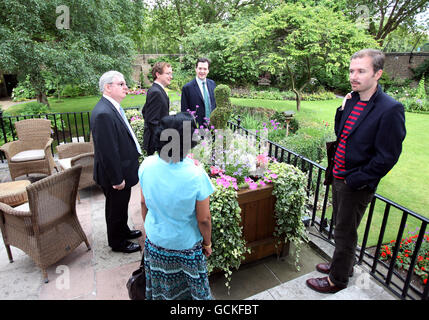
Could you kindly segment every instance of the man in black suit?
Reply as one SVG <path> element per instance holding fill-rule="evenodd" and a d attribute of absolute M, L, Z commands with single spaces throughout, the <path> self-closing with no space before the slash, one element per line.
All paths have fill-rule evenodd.
<path fill-rule="evenodd" d="M 398 160 L 402 150 L 402 143 L 406 134 L 404 109 L 403 105 L 384 93 L 378 83 L 383 71 L 384 61 L 384 55 L 380 50 L 364 49 L 354 54 L 351 58 L 349 70 L 349 79 L 353 91 L 350 98 L 345 100 L 342 106 L 337 109 L 335 117 L 335 131 L 338 141 L 334 159 L 332 190 L 332 198 L 333 210 L 332 217 L 334 228 L 335 250 L 330 264 L 326 263 L 321 263 L 316 266 L 316 270 L 329 275 L 326 277 L 308 279 L 306 283 L 311 288 L 319 292 L 328 293 L 333 293 L 346 288 L 353 270 L 358 237 L 357 229 L 368 205 L 371 201 L 380 180 L 391 170 Z"/>
<path fill-rule="evenodd" d="M 101 187 L 106 197 L 105 208 L 105 213 L 107 228 L 108 245 L 116 252 L 122 252 L 129 253 L 141 250 L 140 245 L 127 240 L 140 237 L 142 233 L 138 230 L 130 230 L 127 224 L 128 216 L 128 205 L 131 193 L 131 187 L 138 183 L 138 161 L 140 150 L 137 140 L 126 118 L 120 103 L 126 96 L 128 89 L 122 74 L 116 71 L 109 71 L 102 75 L 99 81 L 99 88 L 103 95 L 92 111 L 90 121 L 94 147 L 94 179 Z"/>
<path fill-rule="evenodd" d="M 144 148 L 149 156 L 155 152 L 156 145 L 155 136 L 155 130 L 158 126 L 161 119 L 165 116 L 169 116 L 169 99 L 165 89 L 171 82 L 172 78 L 172 69 L 171 65 L 165 62 L 158 62 L 153 66 L 152 73 L 154 80 L 153 84 L 147 93 L 146 102 L 142 110 L 144 121 Z"/>
<path fill-rule="evenodd" d="M 196 63 L 195 73 L 196 71 L 196 78 L 184 85 L 182 89 L 181 98 L 181 112 L 191 112 L 196 117 L 197 123 L 201 126 L 207 125 L 207 121 L 210 117 L 211 112 L 216 108 L 216 103 L 214 94 L 214 90 L 216 86 L 215 82 L 212 80 L 207 78 L 209 71 L 210 61 L 206 58 L 199 58 Z"/>

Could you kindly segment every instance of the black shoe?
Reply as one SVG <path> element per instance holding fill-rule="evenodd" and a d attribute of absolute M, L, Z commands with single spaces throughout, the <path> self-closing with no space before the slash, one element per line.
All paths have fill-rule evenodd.
<path fill-rule="evenodd" d="M 127 241 L 124 246 L 116 248 L 112 248 L 112 251 L 116 252 L 131 253 L 139 251 L 141 251 L 141 246 L 138 244 L 128 241 Z"/>
<path fill-rule="evenodd" d="M 131 230 L 128 235 L 127 238 L 128 239 L 133 239 L 138 238 L 142 236 L 142 232 L 139 230 Z"/>

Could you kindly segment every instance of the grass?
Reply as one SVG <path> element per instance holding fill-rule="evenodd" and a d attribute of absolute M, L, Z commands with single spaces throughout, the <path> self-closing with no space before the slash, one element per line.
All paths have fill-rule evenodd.
<path fill-rule="evenodd" d="M 429 150 L 427 141 L 429 141 L 429 131 L 426 127 L 429 120 L 429 115 L 410 113 L 406 112 L 406 124 L 407 134 L 403 144 L 403 151 L 396 165 L 381 181 L 377 190 L 378 194 L 429 219 L 429 197 L 425 196 L 429 190 L 429 170 L 425 169 L 429 161 Z M 295 110 L 298 121 L 327 121 L 333 129 L 336 108 L 341 105 L 341 99 L 322 101 L 302 101 L 300 112 L 296 112 L 296 105 L 294 101 L 244 99 L 232 98 L 232 104 L 254 107 L 263 107 L 282 111 Z M 371 225 L 371 232 L 368 241 L 368 245 L 375 245 L 378 240 L 379 232 L 385 207 L 382 202 L 377 201 L 375 212 Z M 383 242 L 384 243 L 396 238 L 396 234 L 402 217 L 402 212 L 392 208 Z M 416 219 L 409 218 L 407 224 L 409 232 L 414 232 L 419 226 Z M 361 241 L 367 217 L 366 213 L 359 229 L 360 239 Z"/>
<path fill-rule="evenodd" d="M 100 96 L 84 96 L 86 97 L 64 98 L 60 100 L 54 97 L 50 98 L 49 99 L 50 106 L 52 113 L 77 112 L 92 111 L 93 107 L 96 105 L 100 98 Z M 139 106 L 143 106 L 146 100 L 146 95 L 127 95 L 121 103 L 121 107 L 125 108 Z M 15 105 L 7 109 L 7 113 L 13 115 L 14 115 L 24 109 L 27 103 L 22 103 L 24 104 Z M 177 92 L 169 91 L 168 94 L 170 98 L 170 101 L 180 100 L 180 96 Z"/>

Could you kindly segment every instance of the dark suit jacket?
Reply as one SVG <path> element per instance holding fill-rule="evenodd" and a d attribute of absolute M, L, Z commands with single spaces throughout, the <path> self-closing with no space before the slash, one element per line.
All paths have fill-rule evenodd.
<path fill-rule="evenodd" d="M 134 141 L 123 119 L 110 101 L 102 97 L 92 111 L 90 121 L 94 147 L 94 179 L 100 186 L 109 187 L 120 184 L 125 180 L 126 187 L 131 187 L 138 183 L 138 169 L 139 165 L 138 161 L 139 155 Z"/>
<path fill-rule="evenodd" d="M 153 83 L 147 94 L 146 102 L 142 110 L 144 121 L 144 140 L 143 147 L 147 152 L 149 156 L 154 153 L 157 142 L 154 135 L 155 130 L 158 126 L 161 119 L 165 116 L 169 116 L 169 99 L 167 94 L 163 88 L 159 85 L 157 83 Z"/>
<path fill-rule="evenodd" d="M 355 189 L 360 189 L 367 186 L 375 190 L 380 180 L 391 170 L 398 160 L 402 150 L 402 143 L 406 135 L 404 110 L 403 105 L 392 98 L 383 92 L 379 84 L 376 93 L 371 97 L 347 138 L 346 157 L 346 184 Z M 354 106 L 359 100 L 359 94 L 353 93 L 351 99 L 347 100 L 344 110 L 342 112 L 338 107 L 335 118 L 335 132 L 338 137 L 341 133 L 345 123 Z"/>
<path fill-rule="evenodd" d="M 181 96 L 181 111 L 186 113 L 188 108 L 191 112 L 196 110 L 197 121 L 199 125 L 203 125 L 204 121 L 205 113 L 205 108 L 204 99 L 199 88 L 198 84 L 195 78 L 183 86 Z M 216 103 L 214 94 L 214 90 L 216 86 L 215 82 L 211 79 L 207 79 L 207 84 L 208 92 L 210 97 L 211 109 L 211 113 L 216 107 Z M 195 108 L 198 104 L 199 108 Z"/>

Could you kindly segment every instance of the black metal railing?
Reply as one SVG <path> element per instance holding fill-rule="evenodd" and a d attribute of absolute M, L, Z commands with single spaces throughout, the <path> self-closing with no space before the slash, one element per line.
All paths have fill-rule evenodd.
<path fill-rule="evenodd" d="M 90 111 L 58 113 L 51 113 L 32 115 L 3 116 L 3 111 L 0 110 L 0 145 L 17 139 L 14 123 L 21 120 L 36 118 L 42 118 L 51 120 L 52 124 L 52 137 L 54 141 L 51 146 L 52 153 L 55 154 L 55 147 L 60 144 L 76 141 L 77 142 L 84 142 L 90 140 Z M 5 158 L 3 152 L 0 152 L 0 159 L 3 164 Z M 140 109 L 137 107 L 130 107 L 125 110 L 134 109 Z"/>
<path fill-rule="evenodd" d="M 369 207 L 366 222 L 363 226 L 364 232 L 362 243 L 356 250 L 357 264 L 366 264 L 370 269 L 370 274 L 378 281 L 385 286 L 394 294 L 401 299 L 424 300 L 429 300 L 429 282 L 424 285 L 413 280 L 414 268 L 416 264 L 419 251 L 423 243 L 429 219 L 418 214 L 376 193 Z M 322 177 L 326 169 L 319 164 L 269 140 L 264 140 L 268 145 L 268 155 L 275 158 L 279 161 L 291 164 L 302 169 L 307 174 L 307 193 L 309 197 L 307 205 L 311 212 L 311 225 L 316 227 L 321 238 L 334 245 L 333 237 L 335 228 L 334 224 L 326 218 L 329 199 L 329 192 L 330 186 L 323 185 Z M 419 230 L 415 243 L 415 247 L 410 259 L 408 270 L 402 271 L 395 268 L 395 261 L 399 251 L 401 241 L 405 236 L 406 222 L 411 219 L 419 225 Z M 384 261 L 380 258 L 381 249 L 383 245 L 385 232 L 388 225 L 387 221 L 394 216 L 401 218 L 393 249 L 392 259 Z M 376 204 L 380 204 L 384 209 L 383 219 L 380 228 L 371 223 L 375 213 Z M 253 135 L 258 138 L 257 134 L 240 126 L 240 119 L 237 119 L 237 123 L 229 122 L 229 129 L 248 135 Z M 371 233 L 379 238 L 375 247 L 367 247 L 368 239 Z M 393 207 L 396 211 L 392 212 Z"/>

